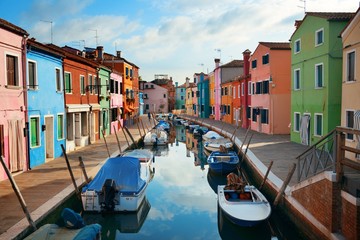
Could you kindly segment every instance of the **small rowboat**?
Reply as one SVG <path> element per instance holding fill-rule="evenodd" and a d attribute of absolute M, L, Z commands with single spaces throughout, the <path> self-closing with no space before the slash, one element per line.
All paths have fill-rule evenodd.
<path fill-rule="evenodd" d="M 211 170 L 217 173 L 229 173 L 235 170 L 239 162 L 239 158 L 236 152 L 232 151 L 225 152 L 217 151 L 213 151 L 209 156 L 207 159 L 207 162 Z"/>
<path fill-rule="evenodd" d="M 256 187 L 251 185 L 247 185 L 244 187 L 244 191 L 240 192 L 238 190 L 226 189 L 225 188 L 226 185 L 218 185 L 218 206 L 223 212 L 231 222 L 240 226 L 247 227 L 252 227 L 261 223 L 267 220 L 270 216 L 271 212 L 271 208 L 270 204 L 265 197 Z"/>

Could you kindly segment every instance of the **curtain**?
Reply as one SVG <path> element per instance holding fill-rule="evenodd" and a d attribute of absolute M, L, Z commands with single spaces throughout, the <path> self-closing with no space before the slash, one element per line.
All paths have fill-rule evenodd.
<path fill-rule="evenodd" d="M 309 128 L 310 116 L 308 115 L 304 115 L 301 117 L 300 124 L 300 133 L 301 143 L 305 145 L 309 145 Z"/>
<path fill-rule="evenodd" d="M 23 124 L 23 120 L 8 120 L 9 132 L 8 134 L 9 138 L 9 159 L 10 167 L 9 165 L 10 172 L 12 172 L 21 171 L 23 168 L 25 156 L 24 147 L 24 141 L 22 128 Z"/>

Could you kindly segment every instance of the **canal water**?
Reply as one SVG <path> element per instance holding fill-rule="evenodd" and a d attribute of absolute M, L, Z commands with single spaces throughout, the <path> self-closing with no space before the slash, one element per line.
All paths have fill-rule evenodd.
<path fill-rule="evenodd" d="M 301 239 L 299 234 L 287 226 L 285 232 L 279 232 L 278 227 L 273 227 L 270 221 L 253 228 L 245 228 L 232 224 L 222 213 L 218 207 L 216 189 L 218 184 L 226 184 L 226 176 L 212 174 L 206 162 L 206 156 L 203 151 L 202 143 L 182 126 L 176 126 L 173 130 L 171 143 L 167 146 L 160 146 L 152 150 L 155 155 L 155 161 L 152 165 L 154 174 L 146 190 L 146 198 L 137 212 L 131 213 L 102 214 L 81 212 L 86 224 L 97 223 L 102 226 L 102 239 L 187 239 L 204 239 L 208 240 L 225 239 Z M 81 204 L 79 200 L 76 208 L 81 210 Z M 285 225 L 277 220 L 276 226 Z"/>

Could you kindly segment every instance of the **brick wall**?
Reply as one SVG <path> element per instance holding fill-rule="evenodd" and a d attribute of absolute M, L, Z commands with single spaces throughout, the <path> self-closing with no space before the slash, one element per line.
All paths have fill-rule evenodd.
<path fill-rule="evenodd" d="M 342 202 L 342 222 L 341 229 L 342 227 L 342 232 L 346 239 L 360 239 L 360 206 L 356 206 L 345 199 L 343 197 Z"/>

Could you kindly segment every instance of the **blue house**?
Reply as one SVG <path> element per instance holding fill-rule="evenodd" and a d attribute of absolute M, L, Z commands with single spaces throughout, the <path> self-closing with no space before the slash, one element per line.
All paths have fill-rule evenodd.
<path fill-rule="evenodd" d="M 197 92 L 198 100 L 198 107 L 199 117 L 202 118 L 209 118 L 210 112 L 210 103 L 209 88 L 209 84 L 208 75 L 202 72 L 200 73 L 195 73 L 194 78 L 194 82 L 197 83 L 197 88 L 198 94 Z"/>
<path fill-rule="evenodd" d="M 27 81 L 27 107 L 29 130 L 29 141 L 28 143 L 30 168 L 43 164 L 47 161 L 58 157 L 62 155 L 61 143 L 65 146 L 65 117 L 63 85 L 63 74 L 62 61 L 63 55 L 59 52 L 50 48 L 46 45 L 39 43 L 30 38 L 27 43 L 27 67 L 26 71 Z"/>

